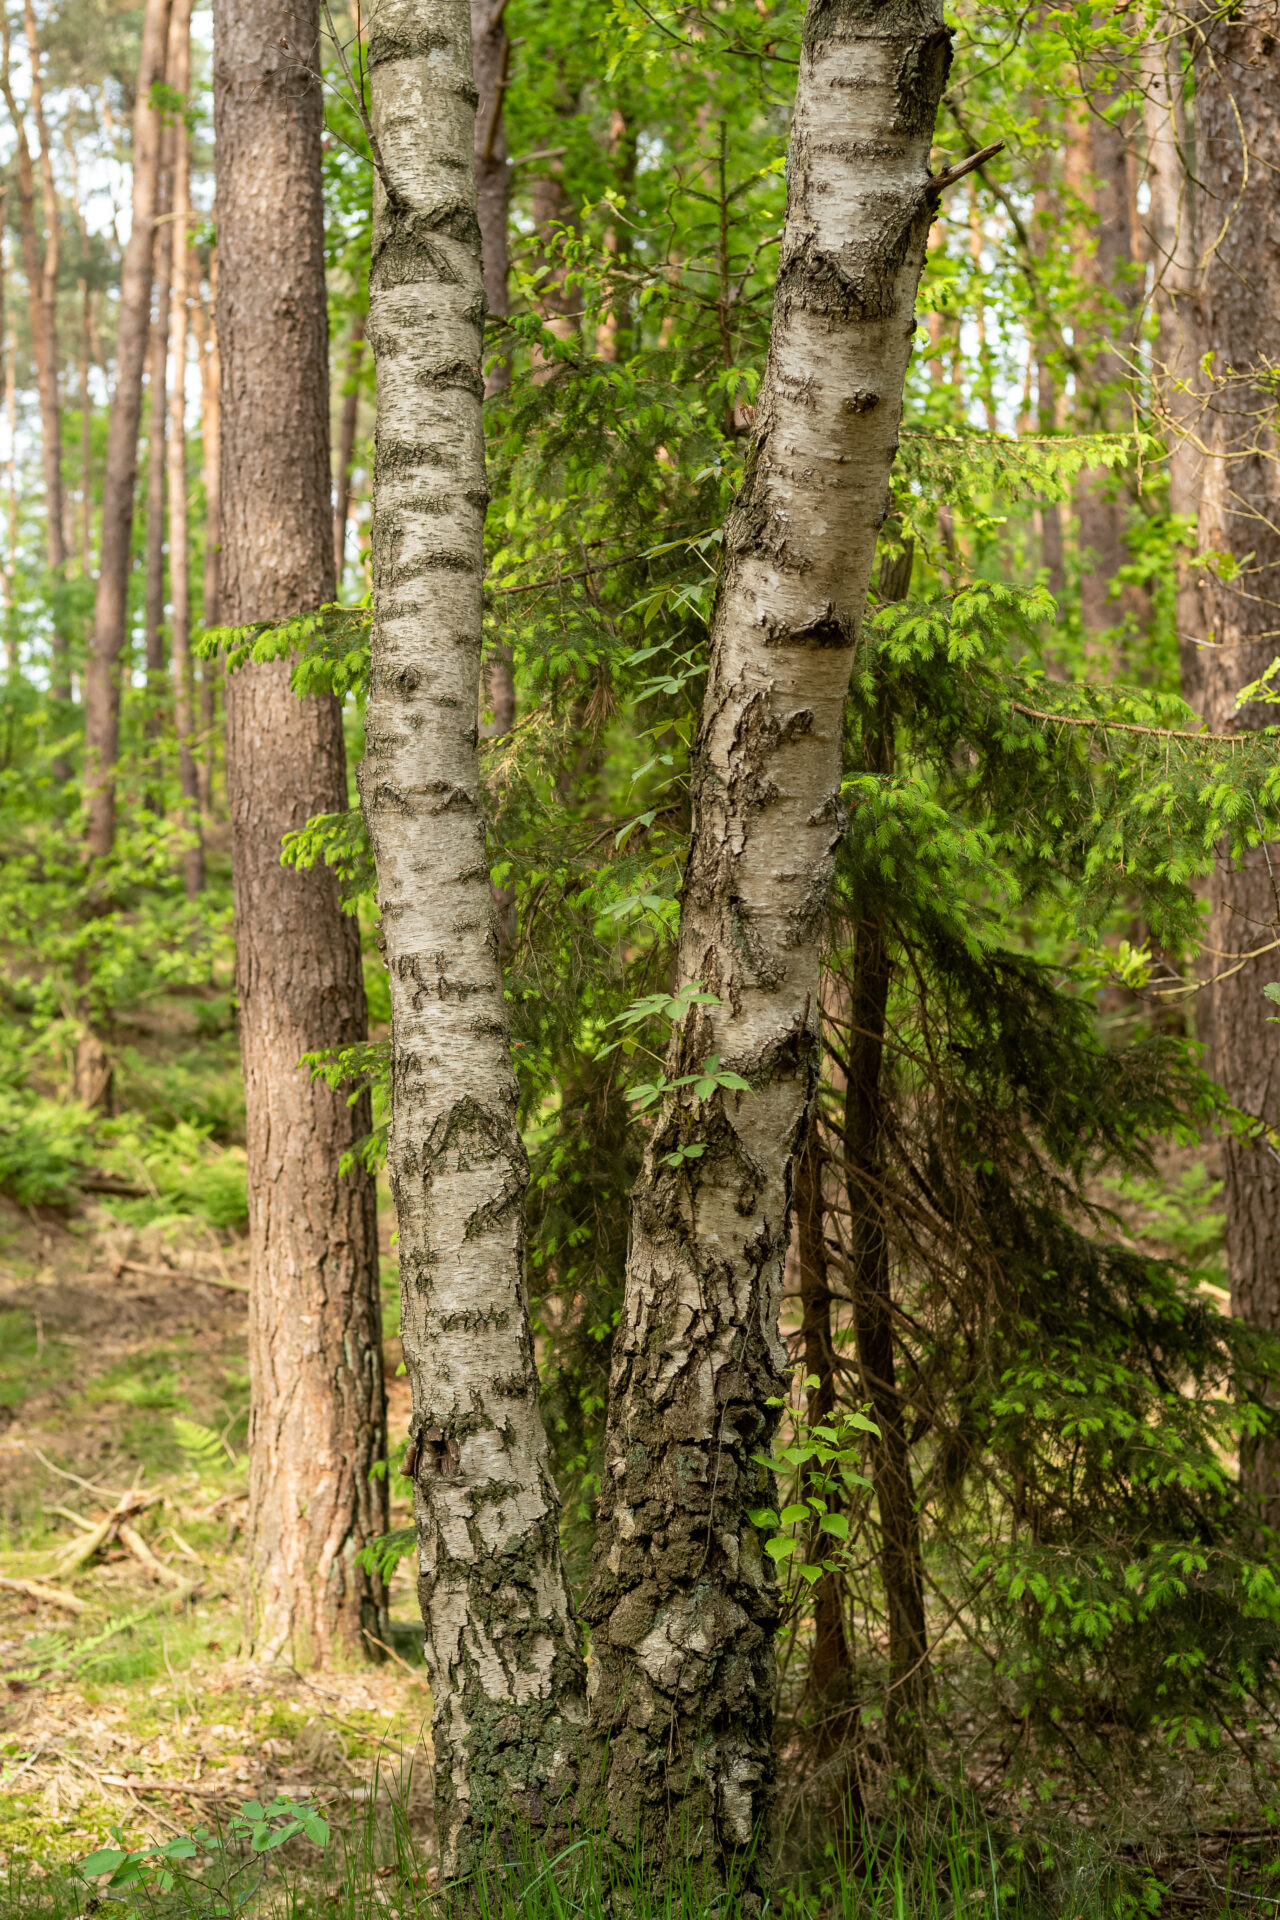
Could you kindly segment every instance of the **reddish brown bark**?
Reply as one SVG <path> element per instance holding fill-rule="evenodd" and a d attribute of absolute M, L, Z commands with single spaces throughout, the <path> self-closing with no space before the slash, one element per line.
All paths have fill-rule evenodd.
<path fill-rule="evenodd" d="M 1214 731 L 1273 724 L 1273 706 L 1235 707 L 1238 690 L 1258 677 L 1276 656 L 1280 615 L 1280 454 L 1274 369 L 1280 361 L 1280 44 L 1271 0 L 1248 0 L 1208 30 L 1210 53 L 1198 72 L 1196 172 L 1204 191 L 1198 342 L 1215 356 L 1199 430 L 1206 446 L 1199 516 L 1200 550 L 1234 555 L 1240 564 L 1234 580 L 1205 569 L 1202 593 L 1202 711 Z M 1215 1073 L 1235 1104 L 1260 1124 L 1253 1141 L 1225 1140 L 1227 1254 L 1234 1312 L 1270 1334 L 1280 1334 L 1280 1162 L 1269 1139 L 1280 1126 L 1280 1034 L 1262 988 L 1277 976 L 1276 956 L 1264 950 L 1280 935 L 1280 847 L 1257 847 L 1238 868 L 1221 861 L 1212 884 L 1211 945 L 1219 957 L 1263 951 L 1240 967 L 1230 956 L 1213 960 L 1223 976 L 1214 987 L 1212 1060 Z M 1241 1469 L 1261 1519 L 1280 1529 L 1280 1437 L 1279 1433 L 1243 1445 Z M 1262 1397 L 1280 1408 L 1280 1383 L 1265 1382 Z"/>
<path fill-rule="evenodd" d="M 227 774 L 233 845 L 241 1044 L 246 1086 L 251 1252 L 250 1341 L 251 1397 L 250 1565 L 254 1644 L 262 1654 L 288 1649 L 296 1661 L 358 1655 L 370 1632 L 384 1639 L 382 1591 L 356 1564 L 357 1551 L 386 1528 L 386 1484 L 369 1478 L 386 1447 L 374 1187 L 362 1167 L 343 1175 L 338 1164 L 370 1126 L 368 1103 L 313 1083 L 301 1055 L 363 1041 L 367 1023 L 356 922 L 341 913 L 334 879 L 323 866 L 304 873 L 281 866 L 281 838 L 315 815 L 348 807 L 341 710 L 333 696 L 295 698 L 284 662 L 245 666 L 228 680 Z M 334 597 L 326 314 L 317 10 L 305 0 L 216 0 L 214 105 L 218 163 L 218 330 L 221 359 L 222 610 L 228 622 L 285 621 Z"/>

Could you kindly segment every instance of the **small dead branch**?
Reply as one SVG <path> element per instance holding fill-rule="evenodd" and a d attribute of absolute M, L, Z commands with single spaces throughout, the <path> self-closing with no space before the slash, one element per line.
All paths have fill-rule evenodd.
<path fill-rule="evenodd" d="M 117 1524 L 116 1536 L 120 1542 L 154 1577 L 173 1589 L 192 1590 L 192 1583 L 160 1560 L 133 1527 L 125 1522 Z"/>
<path fill-rule="evenodd" d="M 124 1495 L 110 1513 L 95 1523 L 65 1549 L 55 1562 L 52 1570 L 58 1578 L 66 1578 L 89 1559 L 121 1531 L 121 1524 L 131 1516 L 156 1503 L 161 1496 L 135 1489 Z"/>
<path fill-rule="evenodd" d="M 116 1259 L 109 1264 L 112 1277 L 118 1279 L 122 1274 L 131 1273 L 143 1276 L 171 1280 L 183 1280 L 247 1295 L 250 1289 L 247 1283 L 234 1280 L 225 1273 L 195 1272 L 184 1269 L 149 1265 L 128 1260 Z"/>
<path fill-rule="evenodd" d="M 12 1591 L 76 1614 L 82 1614 L 89 1611 L 88 1604 L 67 1591 L 38 1581 L 19 1578 L 0 1577 L 0 1590 Z"/>

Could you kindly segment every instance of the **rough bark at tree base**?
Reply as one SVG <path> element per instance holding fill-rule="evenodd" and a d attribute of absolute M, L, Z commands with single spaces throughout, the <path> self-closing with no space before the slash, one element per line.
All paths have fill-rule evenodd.
<path fill-rule="evenodd" d="M 842 716 L 897 439 L 914 304 L 934 202 L 927 160 L 950 48 L 939 5 L 815 0 L 806 15 L 773 329 L 744 485 L 726 526 L 724 571 L 713 621 L 709 675 L 694 760 L 692 845 L 683 887 L 678 982 L 701 981 L 720 1004 L 695 1007 L 673 1042 L 671 1071 L 687 1074 L 714 1055 L 752 1089 L 671 1099 L 654 1130 L 634 1196 L 626 1293 L 615 1345 L 594 1578 L 585 1611 L 593 1626 L 592 1731 L 610 1837 L 669 1883 L 692 1867 L 712 1892 L 736 1884 L 749 1905 L 760 1897 L 773 1786 L 772 1707 L 777 1586 L 746 1511 L 768 1495 L 754 1457 L 768 1447 L 787 1370 L 777 1324 L 795 1161 L 801 1149 L 818 1071 L 818 937 L 834 852 L 845 818 L 840 795 Z M 697 1142 L 703 1156 L 679 1160 L 679 1148 Z"/>
<path fill-rule="evenodd" d="M 446 1878 L 507 1854 L 517 1818 L 552 1839 L 576 1811 L 578 1736 L 585 1714 L 583 1674 L 559 1545 L 559 1508 L 541 1416 L 524 1265 L 524 1195 L 527 1181 L 487 860 L 478 750 L 486 484 L 481 406 L 485 300 L 476 207 L 471 21 L 468 0 L 375 0 L 369 28 L 372 117 L 382 170 L 375 184 L 369 323 L 378 387 L 372 544 L 374 627 L 361 792 L 375 856 L 392 1005 L 392 1119 L 388 1158 L 398 1219 L 404 1356 L 414 1397 L 408 1470 L 415 1481 L 421 1603 L 432 1689 L 437 1828 Z"/>

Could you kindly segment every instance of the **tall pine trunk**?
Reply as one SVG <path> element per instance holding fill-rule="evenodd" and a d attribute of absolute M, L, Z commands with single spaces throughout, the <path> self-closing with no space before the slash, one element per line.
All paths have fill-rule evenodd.
<path fill-rule="evenodd" d="M 766 1819 L 772 1797 L 775 1582 L 747 1512 L 765 1492 L 753 1457 L 769 1444 L 787 1368 L 777 1321 L 793 1179 L 819 1071 L 819 925 L 844 811 L 840 796 L 842 717 L 898 432 L 915 297 L 935 200 L 927 163 L 950 47 L 939 3 L 869 10 L 862 0 L 813 0 L 805 22 L 773 328 L 743 488 L 726 525 L 724 570 L 712 626 L 710 667 L 692 773 L 693 830 L 682 896 L 678 983 L 702 982 L 719 1004 L 694 1007 L 673 1041 L 669 1070 L 685 1075 L 715 1056 L 752 1090 L 672 1097 L 654 1130 L 636 1187 L 623 1311 L 615 1342 L 592 1594 L 594 1750 L 604 1771 L 608 1833 L 627 1850 L 639 1844 L 659 1875 L 678 1874 L 689 1856 L 712 1887 L 725 1885 Z M 740 1873 L 757 1886 L 764 1867 L 759 1849 Z M 702 1157 L 670 1164 L 685 1143 L 703 1143 Z"/>
<path fill-rule="evenodd" d="M 1197 279 L 1196 196 L 1193 183 L 1190 134 L 1184 102 L 1181 33 L 1177 18 L 1171 11 L 1159 23 L 1161 35 L 1144 50 L 1142 77 L 1148 199 L 1145 238 L 1152 271 L 1152 298 L 1157 321 L 1157 339 L 1152 358 L 1152 387 L 1156 414 L 1168 424 L 1170 511 L 1189 520 L 1197 514 L 1202 468 L 1197 445 L 1199 334 L 1195 295 Z M 1179 567 L 1176 607 L 1182 695 L 1192 706 L 1200 706 L 1202 650 L 1199 645 L 1201 613 L 1194 572 L 1183 564 Z"/>
<path fill-rule="evenodd" d="M 373 844 L 392 1001 L 392 1123 L 388 1158 L 399 1226 L 404 1354 L 413 1394 L 412 1435 L 421 1600 L 432 1689 L 437 1817 L 445 1874 L 468 1870 L 513 1806 L 535 1825 L 558 1825 L 576 1782 L 576 1743 L 585 1712 L 583 1676 L 559 1545 L 559 1507 L 541 1415 L 525 1278 L 524 1197 L 527 1182 L 488 868 L 476 728 L 480 674 L 486 485 L 482 420 L 484 296 L 473 155 L 475 107 L 468 0 L 376 0 L 369 14 L 372 115 L 383 171 L 375 183 L 369 326 L 378 386 L 372 546 L 375 621 L 361 794 Z"/>
<path fill-rule="evenodd" d="M 164 634 L 165 592 L 165 513 L 168 421 L 168 364 L 171 318 L 172 228 L 175 125 L 171 117 L 162 132 L 153 266 L 154 282 L 154 311 L 148 357 L 147 480 L 145 543 L 144 641 L 148 691 L 152 703 L 151 727 L 158 732 L 163 723 L 163 705 L 167 692 Z M 169 43 L 165 78 L 171 86 L 175 31 L 175 4 L 170 0 Z"/>
<path fill-rule="evenodd" d="M 228 679 L 227 774 L 233 850 L 241 1045 L 246 1091 L 251 1263 L 250 1599 L 256 1648 L 264 1655 L 288 1649 L 296 1663 L 359 1655 L 368 1630 L 383 1639 L 381 1590 L 355 1562 L 358 1551 L 386 1528 L 386 1485 L 369 1474 L 386 1453 L 374 1185 L 363 1166 L 343 1175 L 339 1163 L 370 1128 L 369 1103 L 313 1083 L 301 1055 L 364 1041 L 367 1029 L 358 926 L 341 912 L 335 879 L 323 866 L 304 873 L 281 866 L 281 838 L 316 815 L 348 806 L 341 708 L 333 696 L 295 698 L 286 661 L 246 665 Z M 318 26 L 313 0 L 216 0 L 213 99 L 218 162 L 218 330 L 221 355 L 222 611 L 227 622 L 284 621 L 332 600 L 333 584 Z"/>
<path fill-rule="evenodd" d="M 51 255 L 55 294 L 58 251 L 56 195 L 53 199 L 52 233 L 46 231 L 43 250 L 37 233 L 35 176 L 24 116 L 17 107 L 10 76 L 10 31 L 7 16 L 1 25 L 0 86 L 14 129 L 18 224 L 41 423 L 42 474 L 44 489 L 46 562 L 52 572 L 60 573 L 65 562 L 61 468 L 61 418 L 57 369 L 56 302 L 49 300 L 49 268 Z M 69 656 L 65 633 L 55 624 L 51 664 L 51 692 L 55 700 L 69 700 L 71 691 Z M 29 51 L 32 63 L 31 106 L 40 108 L 39 123 L 43 127 L 39 50 L 32 18 L 28 23 Z M 43 196 L 46 225 L 48 221 L 50 193 L 46 190 Z M 48 171 L 48 152 L 41 151 L 42 174 Z M 58 763 L 59 777 L 67 777 L 65 763 Z"/>
<path fill-rule="evenodd" d="M 48 132 L 43 105 L 42 58 L 32 0 L 24 0 L 24 26 L 31 71 L 30 107 L 40 146 L 40 181 L 43 240 L 39 261 L 39 281 L 31 291 L 38 304 L 39 328 L 33 326 L 42 439 L 42 462 L 45 492 L 47 554 L 51 569 L 59 572 L 65 567 L 66 548 L 61 458 L 62 446 L 57 317 L 57 290 L 60 256 L 60 223 Z M 62 636 L 61 647 L 65 669 L 66 642 Z M 25 131 L 21 132 L 21 145 L 25 145 Z"/>
<path fill-rule="evenodd" d="M 1201 552 L 1232 553 L 1240 564 L 1234 579 L 1206 569 L 1201 597 L 1205 648 L 1201 666 L 1201 711 L 1213 731 L 1272 724 L 1276 710 L 1261 704 L 1234 711 L 1237 691 L 1260 675 L 1280 650 L 1280 456 L 1275 369 L 1280 362 L 1280 44 L 1272 0 L 1247 0 L 1207 30 L 1209 53 L 1198 74 L 1196 173 L 1206 197 L 1199 296 L 1199 345 L 1214 354 L 1204 412 L 1197 423 L 1205 445 L 1198 533 Z M 1221 955 L 1261 954 L 1239 966 L 1231 957 L 1214 960 L 1223 975 L 1214 988 L 1212 1068 L 1234 1103 L 1261 1124 L 1255 1140 L 1225 1140 L 1227 1255 L 1234 1312 L 1253 1325 L 1280 1335 L 1280 1164 L 1268 1139 L 1280 1125 L 1280 1048 L 1263 988 L 1277 976 L 1275 954 L 1264 950 L 1280 935 L 1279 848 L 1258 847 L 1238 867 L 1221 860 L 1212 882 L 1211 946 Z M 1279 1432 L 1242 1446 L 1241 1472 L 1262 1521 L 1280 1528 L 1280 1436 Z M 1280 1416 L 1280 1388 L 1273 1382 L 1264 1390 Z"/>
<path fill-rule="evenodd" d="M 188 280 L 190 204 L 189 133 L 184 119 L 176 119 L 171 233 L 171 305 L 168 331 L 173 357 L 173 376 L 167 444 L 172 672 L 183 823 L 190 839 L 183 856 L 186 893 L 191 899 L 204 889 L 205 880 L 199 793 L 193 746 L 194 682 L 190 647 L 190 603 L 186 469 L 185 393 L 188 329 Z M 170 85 L 185 99 L 189 84 L 191 24 L 191 0 L 172 0 L 170 47 Z"/>
<path fill-rule="evenodd" d="M 144 365 L 149 334 L 153 243 L 161 138 L 161 114 L 152 103 L 153 86 L 164 79 L 169 0 L 146 0 L 133 128 L 132 169 L 132 225 L 123 260 L 117 322 L 115 384 L 109 416 L 93 637 L 85 681 L 85 753 L 84 788 L 88 819 L 87 846 L 90 857 L 109 857 L 114 841 L 115 766 L 118 755 L 121 657 L 127 635 L 127 603 Z"/>
<path fill-rule="evenodd" d="M 193 310 L 201 381 L 201 460 L 205 501 L 202 600 L 202 624 L 209 629 L 221 624 L 220 599 L 220 371 L 216 323 L 212 309 L 216 304 L 216 249 L 211 250 L 209 264 L 210 308 L 207 312 L 198 288 Z M 204 747 L 196 762 L 202 812 L 206 820 L 211 812 L 218 731 L 217 710 L 218 670 L 214 661 L 202 661 L 200 687 L 200 729 Z"/>

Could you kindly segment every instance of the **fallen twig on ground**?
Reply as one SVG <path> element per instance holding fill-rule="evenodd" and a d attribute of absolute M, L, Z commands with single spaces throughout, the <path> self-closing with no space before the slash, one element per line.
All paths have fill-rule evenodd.
<path fill-rule="evenodd" d="M 20 1578 L 0 1577 L 0 1589 L 12 1591 L 74 1613 L 81 1614 L 89 1611 L 88 1604 L 65 1590 L 34 1580 Z"/>

